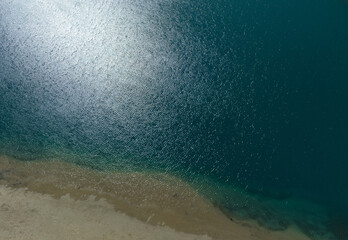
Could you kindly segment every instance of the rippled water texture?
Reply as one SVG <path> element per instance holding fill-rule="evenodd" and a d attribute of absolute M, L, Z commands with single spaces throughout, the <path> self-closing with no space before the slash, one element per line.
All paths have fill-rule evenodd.
<path fill-rule="evenodd" d="M 157 171 L 181 177 L 227 212 L 236 214 L 242 218 L 251 218 L 272 229 L 284 229 L 293 221 L 311 236 L 325 235 L 328 231 L 343 239 L 347 239 L 346 224 L 348 193 L 347 188 L 348 110 L 348 4 L 341 0 L 269 1 L 220 0 L 216 1 L 164 0 L 105 0 L 101 1 L 57 0 L 1 0 L 0 6 L 0 153 L 26 161 L 56 158 L 101 170 L 144 171 Z"/>

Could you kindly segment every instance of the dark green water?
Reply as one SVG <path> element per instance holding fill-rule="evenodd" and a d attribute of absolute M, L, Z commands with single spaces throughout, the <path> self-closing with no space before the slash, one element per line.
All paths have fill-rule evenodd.
<path fill-rule="evenodd" d="M 223 209 L 241 217 L 257 219 L 261 224 L 273 229 L 283 229 L 294 222 L 314 239 L 347 239 L 348 189 L 348 3 L 342 0 L 262 1 L 219 0 L 215 1 L 167 0 L 105 1 L 49 0 L 43 3 L 38 1 L 2 0 L 0 6 L 0 153 L 27 160 L 57 157 L 80 164 L 100 169 L 157 170 L 183 177 Z"/>

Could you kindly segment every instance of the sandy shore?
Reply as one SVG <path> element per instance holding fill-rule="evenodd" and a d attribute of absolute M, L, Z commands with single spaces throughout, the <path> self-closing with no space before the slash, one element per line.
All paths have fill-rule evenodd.
<path fill-rule="evenodd" d="M 55 160 L 40 162 L 23 162 L 2 156 L 0 162 L 0 239 L 169 239 L 190 239 L 277 240 L 310 240 L 295 227 L 282 231 L 270 231 L 259 226 L 255 223 L 230 219 L 208 201 L 200 196 L 188 185 L 175 177 L 162 174 L 106 172 L 100 172 Z"/>
<path fill-rule="evenodd" d="M 76 240 L 101 239 L 127 239 L 131 240 L 140 239 L 161 239 L 206 240 L 211 238 L 204 236 L 198 236 L 177 232 L 168 227 L 150 225 L 136 219 L 114 211 L 112 205 L 101 199 L 97 201 L 91 196 L 87 200 L 79 201 L 75 201 L 68 196 L 64 196 L 59 199 L 55 199 L 48 195 L 44 195 L 37 193 L 29 192 L 24 189 L 10 189 L 0 185 L 0 239 L 5 240 L 9 239 L 13 240 L 28 239 L 26 240 L 72 239 Z"/>

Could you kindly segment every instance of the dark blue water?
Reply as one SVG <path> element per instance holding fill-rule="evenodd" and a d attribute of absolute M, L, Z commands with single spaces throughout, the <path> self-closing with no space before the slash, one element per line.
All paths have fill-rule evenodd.
<path fill-rule="evenodd" d="M 0 152 L 24 160 L 44 159 L 57 156 L 65 160 L 100 169 L 155 169 L 185 178 L 226 211 L 238 214 L 242 217 L 255 218 L 262 224 L 273 229 L 283 229 L 293 222 L 315 239 L 329 231 L 339 239 L 347 239 L 348 185 L 348 3 L 342 0 L 249 1 L 229 0 L 205 1 L 175 0 L 100 1 L 52 0 L 42 3 L 38 1 L 2 0 L 0 7 Z M 321 204 L 325 210 L 318 211 L 315 204 Z M 234 194 L 237 188 L 240 194 L 237 201 Z M 328 239 L 334 236 L 324 235 Z"/>

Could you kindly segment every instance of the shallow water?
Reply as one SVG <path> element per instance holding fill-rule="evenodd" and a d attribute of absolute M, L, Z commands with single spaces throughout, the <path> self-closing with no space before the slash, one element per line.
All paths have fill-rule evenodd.
<path fill-rule="evenodd" d="M 234 1 L 221 0 L 212 2 L 180 0 L 174 1 L 93 1 L 63 0 L 35 1 L 3 0 L 0 5 L 0 152 L 26 161 L 55 158 L 100 170 L 145 171 L 157 171 L 174 175 L 183 179 L 226 212 L 244 218 L 250 218 L 271 229 L 280 230 L 295 222 L 304 231 L 315 239 L 347 239 L 348 234 L 345 229 L 348 209 L 347 173 L 348 128 L 347 124 L 348 74 L 348 4 L 343 1 Z"/>
<path fill-rule="evenodd" d="M 8 192 L 17 193 L 24 193 L 25 203 L 19 212 L 23 213 L 32 212 L 32 208 L 28 206 L 28 202 L 55 198 L 56 202 L 53 207 L 64 205 L 64 210 L 82 208 L 82 212 L 88 215 L 101 201 L 109 204 L 108 214 L 117 214 L 112 209 L 131 216 L 133 220 L 140 220 L 147 224 L 169 228 L 175 233 L 188 233 L 197 239 L 207 239 L 222 240 L 229 239 L 252 240 L 310 240 L 294 223 L 282 231 L 272 231 L 262 227 L 252 219 L 241 219 L 221 211 L 218 206 L 199 195 L 195 189 L 180 179 L 170 175 L 151 171 L 133 172 L 127 172 L 115 170 L 101 171 L 80 166 L 56 159 L 48 159 L 40 161 L 20 161 L 4 156 L 0 156 L 0 184 L 1 190 L 7 189 Z M 36 215 L 30 227 L 21 220 L 20 214 L 16 214 L 14 203 L 24 201 L 8 194 L 3 194 L 1 198 L 2 203 L 0 214 L 1 219 L 11 219 L 11 225 L 15 225 L 26 229 L 26 235 L 19 229 L 14 229 L 5 221 L 0 222 L 1 228 L 0 232 L 1 236 L 6 235 L 10 238 L 25 238 L 29 236 L 33 239 L 41 239 L 42 232 L 46 232 L 49 236 L 61 238 L 61 234 L 57 236 L 55 232 L 59 231 L 70 217 L 65 215 L 59 222 L 59 226 L 48 223 L 45 230 L 39 231 L 35 225 L 42 220 L 42 215 Z M 85 226 L 85 219 L 75 219 L 71 224 L 81 231 L 76 237 L 83 240 L 88 231 L 82 230 Z M 93 236 L 100 234 L 100 222 L 93 217 L 89 219 L 89 224 L 95 225 L 99 230 L 92 231 Z M 108 223 L 108 219 L 102 218 L 108 224 L 115 224 L 114 228 L 120 228 L 122 221 L 118 220 L 114 223 Z M 155 238 L 162 239 L 167 237 L 156 234 Z M 88 208 L 82 206 L 89 203 L 92 205 Z M 142 238 L 145 233 L 140 233 L 138 238 Z M 9 236 L 8 236 L 8 232 L 18 232 Z M 104 235 L 94 239 L 105 239 Z M 70 200 L 70 204 L 66 204 L 65 200 Z M 52 206 L 48 203 L 44 208 Z M 19 217 L 19 223 L 14 223 Z M 149 238 L 154 233 L 148 233 Z M 182 239 L 177 234 L 176 239 Z M 93 207 L 93 200 L 97 201 Z M 6 231 L 9 227 L 13 231 Z M 118 238 L 114 235 L 110 239 Z M 238 196 L 237 191 L 233 195 Z"/>

